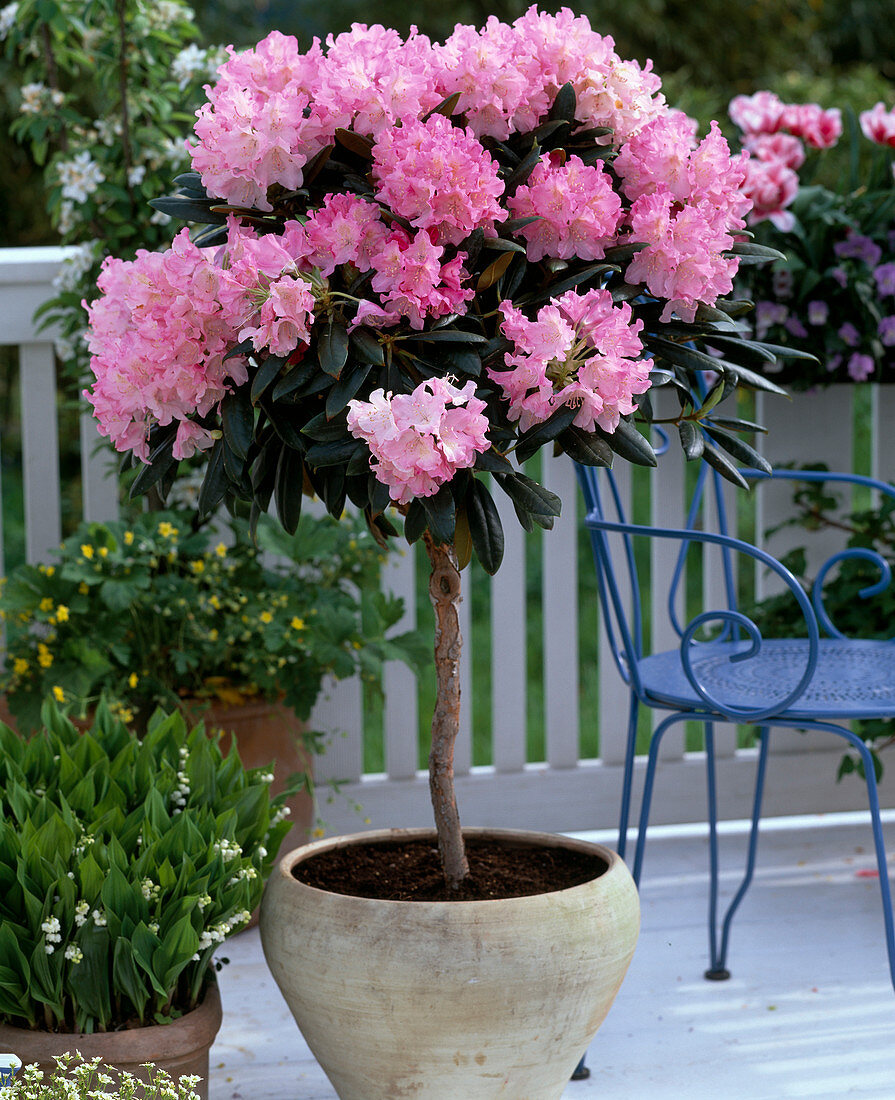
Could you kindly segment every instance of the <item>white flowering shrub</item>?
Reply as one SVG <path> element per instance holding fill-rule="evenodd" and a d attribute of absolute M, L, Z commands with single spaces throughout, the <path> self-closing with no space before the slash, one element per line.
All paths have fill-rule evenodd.
<path fill-rule="evenodd" d="M 139 247 L 152 250 L 170 241 L 167 215 L 142 216 L 149 198 L 170 187 L 171 180 L 190 166 L 185 144 L 204 85 L 215 81 L 217 68 L 227 56 L 223 49 L 199 47 L 193 9 L 177 0 L 101 0 L 85 5 L 77 0 L 18 0 L 0 9 L 0 48 L 15 62 L 21 81 L 11 133 L 43 168 L 48 214 L 63 243 L 78 246 L 62 268 L 47 313 L 56 320 L 61 331 L 57 349 L 70 377 L 80 377 L 88 362 L 82 336 L 87 321 L 80 302 L 94 298 L 99 265 L 106 254 L 133 256 Z"/>
<path fill-rule="evenodd" d="M 70 1053 L 57 1058 L 57 1067 L 48 1077 L 36 1065 L 26 1066 L 10 1086 L 0 1088 L 0 1100 L 120 1100 L 200 1100 L 195 1088 L 201 1079 L 195 1075 L 181 1076 L 175 1081 L 167 1072 L 147 1063 L 144 1067 L 147 1071 L 147 1081 L 139 1081 L 132 1074 L 102 1065 L 99 1058 L 85 1060 L 78 1054 L 74 1059 Z"/>
<path fill-rule="evenodd" d="M 294 787 L 271 799 L 269 769 L 245 770 L 234 748 L 224 757 L 218 737 L 209 737 L 201 725 L 189 732 L 181 715 L 157 713 L 142 741 L 101 703 L 92 727 L 82 734 L 50 703 L 43 711 L 43 728 L 27 742 L 0 723 L 0 1020 L 17 1026 L 83 1032 L 108 1030 L 130 1023 L 164 1022 L 195 1008 L 210 977 L 214 951 L 230 935 L 246 925 L 288 826 L 283 811 Z M 63 1096 L 68 1093 L 38 1092 L 35 1097 Z"/>

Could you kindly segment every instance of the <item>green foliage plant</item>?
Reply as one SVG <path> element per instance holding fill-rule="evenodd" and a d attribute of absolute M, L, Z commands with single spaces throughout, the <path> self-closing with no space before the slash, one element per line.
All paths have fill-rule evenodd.
<path fill-rule="evenodd" d="M 56 294 L 42 310 L 58 326 L 57 349 L 70 378 L 77 380 L 86 368 L 86 351 L 82 339 L 86 321 L 81 302 L 96 296 L 96 277 L 105 254 L 133 256 L 138 248 L 154 249 L 170 240 L 169 218 L 161 214 L 145 217 L 146 205 L 188 161 L 184 140 L 203 87 L 224 57 L 224 50 L 199 48 L 193 10 L 180 0 L 93 0 L 88 5 L 71 0 L 17 0 L 0 12 L 0 41 L 21 79 L 13 93 L 19 111 L 9 130 L 43 173 L 47 215 L 62 244 L 74 246 L 57 277 Z"/>
<path fill-rule="evenodd" d="M 142 740 L 101 702 L 91 728 L 82 734 L 51 701 L 44 709 L 42 730 L 27 741 L 0 723 L 0 1021 L 27 1028 L 89 1033 L 150 1023 L 165 1023 L 196 1007 L 213 975 L 213 954 L 227 937 L 244 926 L 260 900 L 263 883 L 288 826 L 282 809 L 290 791 L 270 798 L 271 773 L 262 769 L 246 771 L 233 747 L 223 756 L 218 738 L 208 736 L 202 724 L 189 731 L 181 714 L 157 712 Z"/>
<path fill-rule="evenodd" d="M 176 1081 L 166 1072 L 147 1062 L 148 1082 L 138 1081 L 132 1074 L 102 1065 L 99 1058 L 87 1060 L 67 1054 L 57 1058 L 57 1067 L 48 1077 L 35 1065 L 27 1066 L 9 1087 L 0 1088 L 0 1100 L 97 1100 L 101 1097 L 113 1100 L 200 1100 L 195 1088 L 200 1079 L 194 1075 L 180 1076 Z"/>
<path fill-rule="evenodd" d="M 144 722 L 158 705 L 170 710 L 187 701 L 233 703 L 282 701 L 306 720 L 326 677 L 346 678 L 357 672 L 374 681 L 384 659 L 414 657 L 415 636 L 385 637 L 401 616 L 402 601 L 379 592 L 379 571 L 383 554 L 362 522 L 305 515 L 292 535 L 265 518 L 259 523 L 257 544 L 248 536 L 245 523 L 232 518 L 226 528 L 197 524 L 194 512 L 144 512 L 131 523 L 83 524 L 62 546 L 53 564 L 24 565 L 11 572 L 0 592 L 0 606 L 9 634 L 0 685 L 21 728 L 34 728 L 46 697 L 83 716 L 104 694 L 113 710 L 126 720 Z"/>

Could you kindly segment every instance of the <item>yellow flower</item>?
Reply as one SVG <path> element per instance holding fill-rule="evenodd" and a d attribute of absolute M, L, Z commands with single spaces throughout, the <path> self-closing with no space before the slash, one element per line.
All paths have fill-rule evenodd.
<path fill-rule="evenodd" d="M 56 685 L 52 687 L 52 691 L 54 698 L 57 702 L 61 703 L 65 701 L 65 695 L 64 691 L 60 685 Z"/>
<path fill-rule="evenodd" d="M 81 553 L 85 559 L 92 560 L 94 556 L 94 548 L 89 544 L 81 544 L 80 549 Z"/>
<path fill-rule="evenodd" d="M 190 569 L 196 574 L 200 574 L 204 572 L 205 568 L 205 562 L 199 558 L 190 562 Z"/>
<path fill-rule="evenodd" d="M 226 557 L 227 552 L 227 548 L 223 542 L 219 542 L 214 549 L 215 554 L 220 558 Z"/>
<path fill-rule="evenodd" d="M 54 658 L 46 645 L 42 643 L 39 643 L 38 648 L 38 662 L 42 668 L 49 668 L 53 663 Z"/>
<path fill-rule="evenodd" d="M 98 552 L 101 558 L 106 558 L 109 552 L 108 547 L 103 546 L 98 549 Z"/>
<path fill-rule="evenodd" d="M 48 612 L 52 610 L 53 606 L 53 601 L 51 597 L 45 597 L 40 600 L 39 609 L 43 612 Z"/>
<path fill-rule="evenodd" d="M 68 607 L 65 605 L 59 605 L 56 610 L 56 617 L 58 622 L 65 622 L 69 620 L 70 615 Z"/>
<path fill-rule="evenodd" d="M 29 668 L 29 662 L 23 658 L 16 658 L 13 663 L 13 667 L 15 675 L 22 676 L 28 672 Z"/>
<path fill-rule="evenodd" d="M 123 537 L 125 544 L 129 546 L 133 544 L 134 540 L 134 534 L 131 530 L 126 530 Z"/>
<path fill-rule="evenodd" d="M 273 621 L 273 616 L 271 612 L 264 610 L 260 615 L 260 619 L 262 623 L 268 624 Z"/>
<path fill-rule="evenodd" d="M 209 632 L 209 636 L 210 640 L 215 641 L 219 638 L 219 631 L 213 628 Z"/>
<path fill-rule="evenodd" d="M 178 529 L 168 521 L 162 521 L 158 527 L 158 533 L 164 538 L 175 538 L 178 533 Z"/>
<path fill-rule="evenodd" d="M 89 587 L 86 582 L 82 581 L 79 585 L 78 590 L 79 594 L 86 595 L 89 591 Z"/>
<path fill-rule="evenodd" d="M 139 678 L 135 672 L 132 672 L 128 679 L 128 684 L 131 689 L 135 688 L 139 682 Z"/>
<path fill-rule="evenodd" d="M 209 598 L 209 603 L 215 610 L 219 610 L 221 607 L 221 602 L 217 594 L 212 594 Z"/>
<path fill-rule="evenodd" d="M 303 630 L 305 627 L 305 623 L 303 619 L 295 615 L 292 619 L 290 624 L 291 628 L 297 631 Z"/>

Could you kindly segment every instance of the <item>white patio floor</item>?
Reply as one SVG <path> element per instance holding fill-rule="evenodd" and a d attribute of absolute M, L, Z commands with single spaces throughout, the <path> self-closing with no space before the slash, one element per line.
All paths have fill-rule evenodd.
<path fill-rule="evenodd" d="M 767 821 L 763 827 L 756 878 L 732 926 L 729 982 L 706 982 L 701 976 L 706 964 L 706 830 L 695 826 L 651 829 L 643 875 L 641 937 L 628 975 L 610 1014 L 588 1051 L 589 1080 L 569 1083 L 562 1100 L 782 1100 L 800 1098 L 895 1100 L 895 994 L 890 983 L 870 831 L 862 815 L 835 815 Z M 336 1100 L 336 1094 L 307 1048 L 267 970 L 256 928 L 236 937 L 225 950 L 232 963 L 220 972 L 225 1021 L 211 1053 L 210 1100 Z M 733 884 L 746 846 L 743 823 L 723 826 L 724 883 Z M 885 815 L 891 848 L 895 848 L 895 810 Z M 604 834 L 579 834 L 606 842 Z"/>

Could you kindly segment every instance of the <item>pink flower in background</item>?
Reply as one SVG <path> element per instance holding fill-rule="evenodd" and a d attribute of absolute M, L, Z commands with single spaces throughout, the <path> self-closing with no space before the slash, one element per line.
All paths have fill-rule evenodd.
<path fill-rule="evenodd" d="M 375 390 L 368 401 L 353 400 L 349 402 L 348 426 L 353 436 L 366 442 L 373 457 L 372 467 L 376 477 L 389 487 L 391 499 L 398 503 L 406 503 L 414 498 L 432 495 L 459 470 L 473 466 L 477 455 L 489 449 L 490 443 L 486 437 L 489 424 L 484 412 L 487 403 L 475 397 L 475 383 L 470 380 L 460 389 L 447 379 L 434 378 L 423 382 L 410 394 L 386 395 L 382 389 Z"/>
<path fill-rule="evenodd" d="M 396 213 L 409 220 L 415 228 L 434 230 L 436 242 L 456 245 L 478 227 L 493 231 L 494 223 L 506 220 L 507 214 L 498 201 L 504 190 L 503 181 L 499 178 L 496 164 L 470 130 L 460 129 L 443 115 L 435 114 L 426 121 L 407 120 L 401 127 L 385 131 L 373 148 L 373 173 L 379 197 Z"/>
<path fill-rule="evenodd" d="M 859 119 L 862 131 L 869 140 L 877 144 L 895 148 L 895 108 L 888 110 L 883 102 L 877 102 L 873 108 L 860 114 Z"/>
<path fill-rule="evenodd" d="M 602 167 L 584 165 L 578 156 L 570 156 L 564 164 L 556 164 L 548 157 L 543 158 L 535 167 L 526 184 L 519 187 L 507 204 L 515 217 L 537 216 L 538 220 L 520 228 L 516 234 L 526 239 L 528 259 L 539 260 L 546 256 L 564 258 L 601 259 L 605 254 L 605 248 L 614 242 L 621 214 L 621 200 L 613 189 L 611 179 Z"/>
<path fill-rule="evenodd" d="M 752 225 L 768 218 L 780 231 L 789 231 L 795 223 L 795 218 L 786 208 L 794 201 L 799 187 L 799 176 L 781 161 L 767 161 L 750 158 L 746 165 L 746 175 L 742 191 L 751 202 L 752 208 L 748 221 Z"/>
<path fill-rule="evenodd" d="M 592 290 L 582 295 L 572 290 L 541 308 L 533 321 L 509 302 L 499 304 L 503 319 L 500 332 L 514 343 L 514 350 L 505 354 L 506 369 L 489 370 L 489 376 L 500 385 L 510 402 L 509 419 L 518 421 L 522 432 L 543 421 L 565 404 L 578 409 L 573 424 L 590 432 L 597 425 L 610 433 L 617 428 L 620 417 L 634 411 L 633 395 L 645 392 L 649 386 L 649 362 L 639 359 L 643 346 L 638 336 L 643 322 L 633 321 L 629 304 L 616 305 L 608 291 Z"/>
<path fill-rule="evenodd" d="M 747 136 L 743 143 L 751 156 L 760 161 L 769 163 L 778 162 L 793 170 L 798 170 L 804 163 L 806 155 L 804 145 L 800 139 L 792 135 L 779 132 L 771 135 L 763 134 L 752 137 Z"/>
<path fill-rule="evenodd" d="M 809 146 L 816 149 L 830 148 L 837 143 L 842 133 L 841 111 L 837 108 L 825 109 L 816 104 L 786 105 L 781 126 L 791 134 L 806 141 Z"/>
<path fill-rule="evenodd" d="M 774 93 L 767 91 L 759 91 L 750 96 L 742 95 L 734 97 L 727 110 L 731 119 L 746 135 L 773 134 L 781 129 L 785 106 L 782 100 Z"/>

